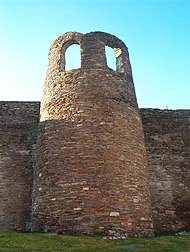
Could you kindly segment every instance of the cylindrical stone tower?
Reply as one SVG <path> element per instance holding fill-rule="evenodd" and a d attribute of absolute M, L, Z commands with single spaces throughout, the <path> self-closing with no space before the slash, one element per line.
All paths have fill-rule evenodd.
<path fill-rule="evenodd" d="M 147 236 L 153 234 L 151 215 L 150 198 L 148 184 L 148 172 L 142 125 L 137 104 L 127 48 L 121 40 L 109 34 L 101 32 L 92 32 L 84 35 L 76 32 L 69 32 L 59 37 L 51 46 L 49 54 L 49 65 L 46 78 L 43 98 L 41 106 L 41 115 L 37 147 L 33 194 L 33 213 L 32 225 L 33 230 L 48 231 L 80 235 L 98 235 L 96 234 L 119 236 Z M 65 51 L 72 44 L 80 44 L 81 52 L 81 68 L 68 71 L 65 71 Z M 116 57 L 116 71 L 107 67 L 105 52 L 105 46 L 113 47 Z"/>

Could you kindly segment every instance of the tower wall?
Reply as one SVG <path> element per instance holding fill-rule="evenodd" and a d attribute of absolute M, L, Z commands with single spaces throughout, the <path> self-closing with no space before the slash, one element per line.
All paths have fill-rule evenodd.
<path fill-rule="evenodd" d="M 49 64 L 44 89 L 44 94 L 41 106 L 41 115 L 37 146 L 36 163 L 34 177 L 32 226 L 33 230 L 54 231 L 62 233 L 82 235 L 86 234 L 91 235 L 99 234 L 132 236 L 137 235 L 142 236 L 151 235 L 153 231 L 151 218 L 150 199 L 148 184 L 148 172 L 142 125 L 137 105 L 127 48 L 121 40 L 109 34 L 100 32 L 94 32 L 87 34 L 67 33 L 60 37 L 52 44 L 49 54 Z M 68 71 L 65 71 L 65 50 L 72 44 L 79 44 L 81 49 L 81 68 Z M 117 67 L 116 71 L 108 68 L 106 63 L 105 50 L 106 45 L 111 47 L 115 51 Z"/>

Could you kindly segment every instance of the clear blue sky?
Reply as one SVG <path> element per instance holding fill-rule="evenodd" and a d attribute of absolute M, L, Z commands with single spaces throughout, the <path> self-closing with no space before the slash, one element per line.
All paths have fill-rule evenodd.
<path fill-rule="evenodd" d="M 128 48 L 133 71 L 133 75 L 139 106 L 140 107 L 169 108 L 169 109 L 190 108 L 190 0 L 0 0 L 0 85 L 1 89 L 0 96 L 0 100 L 40 101 L 42 95 L 43 85 L 47 68 L 47 57 L 49 48 L 52 42 L 59 36 L 68 31 L 77 31 L 82 33 L 86 33 L 92 31 L 102 31 L 110 33 L 124 41 Z"/>

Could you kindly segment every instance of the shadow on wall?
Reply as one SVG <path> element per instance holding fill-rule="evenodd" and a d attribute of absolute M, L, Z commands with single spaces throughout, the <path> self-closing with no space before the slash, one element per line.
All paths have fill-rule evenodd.
<path fill-rule="evenodd" d="M 189 167 L 190 161 L 189 157 L 190 151 L 190 131 L 189 124 L 190 110 L 170 110 L 148 109 L 140 109 L 145 135 L 145 141 L 150 170 L 150 189 L 152 201 L 153 217 L 154 225 L 156 233 L 165 231 L 167 232 L 185 230 L 189 230 L 190 220 L 190 183 L 189 185 L 190 171 Z"/>
<path fill-rule="evenodd" d="M 147 236 L 152 234 L 152 230 L 149 203 L 149 195 L 147 194 L 148 184 L 143 172 L 137 172 L 133 167 L 133 161 L 128 159 L 137 147 L 131 134 L 124 137 L 125 130 L 120 129 L 120 124 L 113 125 L 112 123 L 100 122 L 96 121 L 82 124 L 82 123 L 63 120 L 48 120 L 40 123 L 40 128 L 37 147 L 35 171 L 34 176 L 32 227 L 34 231 L 38 230 L 45 231 L 53 231 L 61 233 L 83 235 L 95 235 L 95 231 L 106 235 L 109 231 L 118 236 L 124 235 L 128 236 L 139 235 Z M 138 153 L 134 154 L 132 159 L 136 159 L 136 166 L 140 165 L 142 170 L 147 168 L 142 165 L 143 159 L 139 164 L 137 156 L 145 154 L 141 148 Z M 138 200 L 137 199 L 139 191 L 144 192 L 144 197 Z M 134 177 L 134 180 L 126 182 L 128 177 Z M 141 216 L 142 220 L 137 223 L 137 216 Z M 126 151 L 126 141 L 130 147 Z M 131 202 L 131 197 L 137 200 Z M 128 219 L 126 223 L 126 215 Z"/>

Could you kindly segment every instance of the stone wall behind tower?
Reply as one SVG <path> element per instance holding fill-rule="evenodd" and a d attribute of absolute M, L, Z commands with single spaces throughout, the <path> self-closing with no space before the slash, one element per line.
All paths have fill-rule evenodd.
<path fill-rule="evenodd" d="M 150 199 L 148 184 L 148 170 L 141 119 L 137 105 L 133 83 L 127 48 L 121 41 L 114 36 L 104 33 L 96 32 L 83 35 L 78 33 L 67 33 L 56 40 L 50 48 L 48 69 L 41 108 L 40 130 L 38 135 L 37 156 L 34 177 L 33 206 L 33 230 L 52 231 L 70 234 L 89 235 L 103 234 L 132 236 L 137 235 L 142 236 L 151 235 L 153 231 L 151 218 Z M 65 51 L 69 45 L 75 43 L 81 45 L 81 68 L 65 72 Z M 107 67 L 105 55 L 105 45 L 112 47 L 116 53 L 117 70 L 113 71 Z"/>
<path fill-rule="evenodd" d="M 147 152 L 150 170 L 150 188 L 152 204 L 154 228 L 156 232 L 171 231 L 190 230 L 190 110 L 170 110 L 148 109 L 141 109 L 142 118 L 146 142 Z"/>
<path fill-rule="evenodd" d="M 41 110 L 41 121 L 38 141 L 37 160 L 34 177 L 33 210 L 33 230 L 65 232 L 73 234 L 148 235 L 152 233 L 150 202 L 148 190 L 148 181 L 150 188 L 154 228 L 154 232 L 190 230 L 190 137 L 190 110 L 173 110 L 141 109 L 141 116 L 143 123 L 150 174 L 149 181 L 141 122 L 137 106 L 127 50 L 124 44 L 115 37 L 105 33 L 97 33 L 83 34 L 75 33 L 69 33 L 57 39 L 51 46 L 49 57 L 50 62 L 47 75 Z M 29 230 L 31 219 L 31 195 L 34 152 L 38 127 L 39 109 L 39 102 L 0 102 L 0 229 Z M 79 43 L 81 47 L 81 68 L 65 72 L 65 63 L 64 52 L 72 43 Z M 106 44 L 115 50 L 117 60 L 117 71 L 107 68 L 104 48 Z"/>
<path fill-rule="evenodd" d="M 33 102 L 0 102 L 0 229 L 22 230 L 23 231 L 30 229 L 31 217 L 31 192 L 32 186 L 33 164 L 32 150 L 36 141 L 37 126 L 39 114 L 39 103 Z"/>
<path fill-rule="evenodd" d="M 169 110 L 147 109 L 140 109 L 145 135 L 148 158 L 150 170 L 150 189 L 152 200 L 152 204 L 154 227 L 155 232 L 170 231 L 189 230 L 190 209 L 189 196 L 190 189 L 189 186 L 190 177 L 189 160 L 189 124 L 190 110 Z M 0 206 L 0 229 L 5 229 L 26 230 L 30 221 L 32 172 L 31 148 L 27 148 L 35 142 L 35 135 L 37 131 L 37 125 L 36 120 L 39 115 L 39 102 L 0 102 L 0 126 L 1 144 L 0 155 L 1 159 L 0 164 L 0 193 L 1 197 Z"/>

